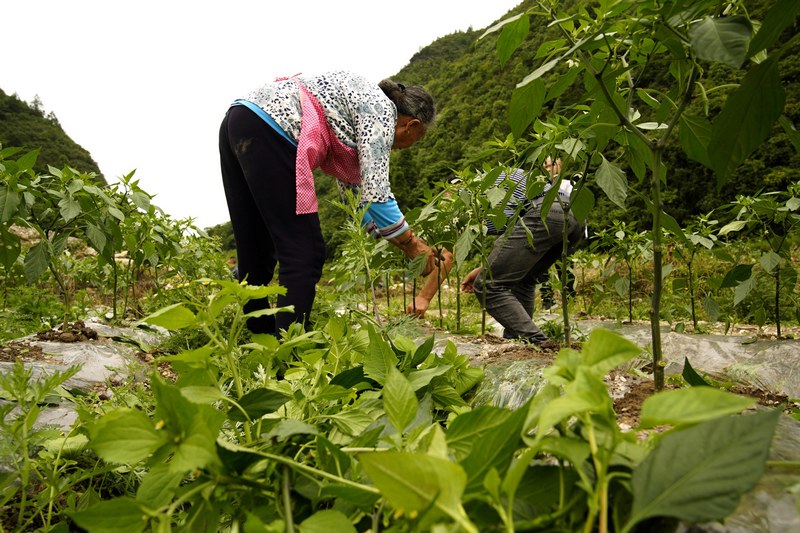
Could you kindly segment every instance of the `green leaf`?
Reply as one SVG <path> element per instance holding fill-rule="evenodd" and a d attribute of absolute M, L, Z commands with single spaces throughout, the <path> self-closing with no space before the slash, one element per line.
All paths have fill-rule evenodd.
<path fill-rule="evenodd" d="M 509 108 L 509 121 L 513 134 L 515 138 L 520 138 L 523 134 L 528 126 L 538 117 L 544 100 L 545 92 L 545 85 L 543 80 L 534 80 L 533 82 L 515 89 L 512 93 Z"/>
<path fill-rule="evenodd" d="M 747 221 L 743 220 L 734 220 L 724 226 L 720 229 L 719 234 L 721 236 L 727 235 L 728 233 L 740 231 L 747 226 Z"/>
<path fill-rule="evenodd" d="M 188 327 L 195 324 L 196 318 L 193 312 L 181 303 L 177 303 L 160 309 L 141 320 L 153 325 L 162 327 L 169 330 L 177 330 Z"/>
<path fill-rule="evenodd" d="M 627 179 L 624 172 L 618 167 L 612 164 L 601 154 L 602 161 L 596 173 L 596 179 L 598 184 L 613 203 L 624 209 L 627 193 Z"/>
<path fill-rule="evenodd" d="M 616 367 L 635 358 L 642 354 L 643 350 L 619 334 L 599 327 L 591 332 L 588 340 L 584 345 L 582 351 L 582 358 L 584 366 L 599 376 L 603 376 Z"/>
<path fill-rule="evenodd" d="M 396 451 L 360 453 L 356 456 L 367 474 L 393 507 L 402 512 L 419 511 L 432 506 L 433 510 L 461 521 L 464 514 L 461 504 L 461 499 L 466 483 L 466 474 L 460 466 L 446 459 L 421 454 Z"/>
<path fill-rule="evenodd" d="M 560 59 L 556 58 L 547 62 L 535 70 L 527 76 L 520 82 L 517 84 L 517 88 L 522 87 L 538 79 L 543 75 L 551 70 L 559 63 Z"/>
<path fill-rule="evenodd" d="M 216 386 L 185 386 L 180 388 L 181 394 L 186 398 L 194 403 L 209 404 L 219 401 L 229 401 L 230 399 Z"/>
<path fill-rule="evenodd" d="M 607 387 L 599 376 L 582 365 L 577 370 L 574 380 L 566 386 L 565 394 L 547 403 L 543 408 L 538 422 L 537 439 L 541 439 L 557 424 L 573 416 L 585 413 L 603 413 L 612 409 Z"/>
<path fill-rule="evenodd" d="M 107 239 L 106 234 L 97 226 L 95 224 L 87 223 L 86 230 L 86 235 L 90 243 L 98 252 L 102 252 L 106 248 Z"/>
<path fill-rule="evenodd" d="M 506 25 L 512 23 L 524 15 L 522 14 L 518 14 L 503 20 L 499 22 L 485 30 L 483 34 L 479 38 L 479 40 L 484 38 L 490 34 L 495 32 L 501 29 Z"/>
<path fill-rule="evenodd" d="M 406 377 L 410 383 L 413 390 L 416 391 L 430 384 L 431 380 L 438 376 L 446 374 L 452 367 L 451 365 L 441 363 L 434 367 L 421 370 L 416 370 L 410 371 Z"/>
<path fill-rule="evenodd" d="M 469 226 L 458 238 L 454 250 L 454 259 L 456 266 L 462 265 L 469 255 L 471 251 L 474 236 L 471 228 Z"/>
<path fill-rule="evenodd" d="M 21 199 L 19 193 L 4 186 L 0 186 L 0 222 L 7 223 L 16 213 Z"/>
<path fill-rule="evenodd" d="M 756 280 L 754 276 L 750 278 L 743 281 L 743 282 L 736 286 L 734 296 L 734 305 L 737 305 L 743 301 L 756 286 Z"/>
<path fill-rule="evenodd" d="M 690 41 L 698 57 L 705 60 L 720 62 L 736 68 L 740 67 L 746 58 L 752 30 L 752 25 L 747 17 L 741 16 L 731 16 L 718 18 L 706 17 L 701 23 L 692 25 L 689 30 Z"/>
<path fill-rule="evenodd" d="M 571 86 L 580 72 L 580 68 L 571 68 L 557 79 L 554 84 L 549 87 L 545 100 L 547 102 L 559 97 Z"/>
<path fill-rule="evenodd" d="M 629 524 L 636 524 L 649 517 L 666 516 L 689 522 L 704 522 L 722 519 L 734 511 L 741 496 L 755 485 L 762 476 L 772 437 L 780 414 L 780 410 L 769 410 L 746 416 L 734 416 L 711 420 L 684 430 L 668 433 L 660 440 L 654 449 L 633 472 L 632 485 L 634 503 Z"/>
<path fill-rule="evenodd" d="M 496 47 L 501 66 L 504 66 L 513 53 L 525 39 L 528 34 L 530 25 L 528 14 L 523 14 L 518 18 L 509 22 L 504 26 L 497 40 Z"/>
<path fill-rule="evenodd" d="M 457 459 L 468 455 L 473 445 L 489 433 L 496 433 L 511 415 L 510 411 L 497 407 L 485 405 L 461 414 L 453 420 L 446 435 L 448 447 L 455 453 Z"/>
<path fill-rule="evenodd" d="M 182 395 L 179 388 L 171 384 L 163 383 L 156 375 L 150 380 L 156 399 L 156 406 L 154 417 L 159 425 L 168 436 L 168 442 L 172 458 L 169 464 L 172 472 L 187 472 L 213 464 L 218 462 L 216 441 L 225 418 L 224 414 L 211 406 L 191 402 Z"/>
<path fill-rule="evenodd" d="M 131 195 L 131 199 L 135 206 L 143 211 L 147 212 L 149 209 L 151 204 L 150 197 L 146 192 L 142 191 L 134 191 Z"/>
<path fill-rule="evenodd" d="M 682 373 L 683 379 L 691 386 L 710 386 L 694 369 L 690 363 L 688 357 L 685 357 L 684 366 Z"/>
<path fill-rule="evenodd" d="M 148 523 L 148 516 L 140 504 L 128 497 L 121 497 L 106 501 L 102 501 L 87 509 L 75 512 L 67 512 L 71 519 L 80 527 L 92 533 L 138 533 L 144 530 Z"/>
<path fill-rule="evenodd" d="M 791 121 L 784 115 L 779 118 L 779 122 L 784 130 L 784 131 L 795 149 L 796 152 L 800 153 L 800 132 L 797 131 Z M 800 6 L 800 3 L 797 4 Z"/>
<path fill-rule="evenodd" d="M 772 273 L 776 267 L 780 264 L 781 258 L 778 254 L 772 251 L 768 251 L 761 255 L 759 262 L 764 270 L 768 273 Z"/>
<path fill-rule="evenodd" d="M 671 233 L 678 240 L 682 242 L 686 242 L 686 238 L 683 229 L 674 217 L 662 210 L 660 219 L 661 227 Z"/>
<path fill-rule="evenodd" d="M 712 136 L 708 146 L 708 153 L 720 187 L 726 183 L 733 170 L 741 164 L 771 133 L 773 123 L 780 115 L 784 105 L 785 93 L 781 83 L 777 59 L 773 57 L 753 67 L 744 78 L 739 88 L 728 97 L 724 107 L 713 123 Z"/>
<path fill-rule="evenodd" d="M 137 501 L 151 508 L 156 509 L 169 503 L 184 477 L 183 472 L 172 472 L 167 464 L 161 463 L 151 468 L 143 477 L 136 494 Z"/>
<path fill-rule="evenodd" d="M 73 219 L 80 215 L 81 211 L 81 207 L 79 202 L 75 198 L 71 197 L 67 197 L 60 200 L 58 204 L 59 206 L 61 215 L 64 220 L 68 222 Z"/>
<path fill-rule="evenodd" d="M 419 404 L 413 389 L 409 381 L 400 371 L 395 368 L 390 368 L 388 376 L 382 392 L 384 403 L 384 409 L 388 417 L 390 422 L 397 432 L 402 434 L 415 417 Z"/>
<path fill-rule="evenodd" d="M 8 270 L 10 270 L 16 262 L 21 253 L 21 240 L 17 235 L 7 230 L 4 226 L 0 226 L 0 263 Z"/>
<path fill-rule="evenodd" d="M 36 149 L 26 153 L 20 157 L 16 161 L 17 165 L 20 172 L 24 172 L 33 170 L 35 164 L 40 152 L 40 149 Z"/>
<path fill-rule="evenodd" d="M 772 6 L 763 21 L 758 31 L 750 43 L 747 55 L 748 58 L 770 47 L 776 43 L 783 31 L 794 23 L 794 21 L 800 13 L 800 3 L 795 0 L 777 0 Z"/>
<path fill-rule="evenodd" d="M 46 240 L 42 240 L 30 248 L 25 256 L 24 263 L 24 270 L 25 278 L 28 283 L 32 283 L 38 280 L 41 276 L 43 272 L 47 269 L 51 259 L 50 248 L 50 243 Z"/>
<path fill-rule="evenodd" d="M 128 408 L 120 408 L 106 414 L 90 427 L 91 446 L 101 458 L 108 462 L 126 464 L 134 464 L 147 458 L 154 451 L 166 442 L 166 435 L 161 431 L 155 429 L 153 421 L 141 411 Z"/>
<path fill-rule="evenodd" d="M 679 141 L 681 146 L 688 157 L 702 164 L 707 167 L 712 168 L 708 154 L 707 147 L 712 136 L 712 124 L 707 119 L 685 112 L 680 116 Z"/>
<path fill-rule="evenodd" d="M 752 278 L 752 265 L 739 264 L 735 266 L 729 271 L 726 274 L 719 288 L 728 288 L 733 287 L 746 280 Z"/>
<path fill-rule="evenodd" d="M 285 419 L 280 421 L 267 432 L 262 434 L 263 441 L 271 442 L 273 438 L 279 442 L 284 442 L 291 437 L 295 435 L 318 435 L 319 432 L 317 428 L 300 420 L 290 419 Z"/>
<path fill-rule="evenodd" d="M 318 511 L 299 524 L 298 529 L 300 533 L 357 533 L 356 529 L 345 514 L 339 511 L 333 510 Z"/>
<path fill-rule="evenodd" d="M 519 449 L 522 443 L 522 432 L 527 416 L 529 404 L 514 411 L 493 431 L 485 432 L 480 439 L 474 440 L 468 455 L 460 463 L 467 475 L 468 482 L 465 490 L 469 493 L 480 492 L 483 487 L 485 476 L 493 469 L 501 472 L 505 472 L 514 456 L 515 452 Z"/>
<path fill-rule="evenodd" d="M 364 374 L 363 366 L 357 365 L 343 371 L 338 374 L 331 379 L 330 384 L 342 387 L 346 389 L 352 388 L 361 383 L 368 381 Z"/>
<path fill-rule="evenodd" d="M 570 209 L 574 214 L 577 220 L 581 222 L 586 221 L 588 217 L 595 205 L 596 200 L 593 192 L 587 187 L 581 187 L 576 196 L 577 197 L 571 199 Z"/>
<path fill-rule="evenodd" d="M 709 295 L 704 299 L 703 305 L 707 315 L 710 321 L 715 322 L 720 318 L 722 312 L 720 307 L 718 303 Z"/>
<path fill-rule="evenodd" d="M 275 390 L 264 388 L 258 388 L 246 393 L 238 402 L 241 407 L 245 410 L 250 420 L 256 420 L 267 414 L 272 413 L 292 398 L 291 396 Z M 241 411 L 236 407 L 232 407 L 227 414 L 228 418 L 235 421 L 245 421 L 247 420 Z"/>
<path fill-rule="evenodd" d="M 369 349 L 364 359 L 364 372 L 366 376 L 373 379 L 380 384 L 384 384 L 387 378 L 390 369 L 396 368 L 399 361 L 388 342 L 384 340 L 371 324 L 368 327 L 370 340 Z"/>
<path fill-rule="evenodd" d="M 435 344 L 435 337 L 430 335 L 423 343 L 416 347 L 411 362 L 411 366 L 415 368 L 428 358 L 432 351 Z"/>
<path fill-rule="evenodd" d="M 361 410 L 357 409 L 352 409 L 327 416 L 337 429 L 346 434 L 356 437 L 361 435 L 374 421 L 368 414 Z"/>
<path fill-rule="evenodd" d="M 690 387 L 661 392 L 646 399 L 642 407 L 640 427 L 647 428 L 662 425 L 692 424 L 727 415 L 739 413 L 755 404 L 755 399 L 747 398 L 711 387 Z"/>

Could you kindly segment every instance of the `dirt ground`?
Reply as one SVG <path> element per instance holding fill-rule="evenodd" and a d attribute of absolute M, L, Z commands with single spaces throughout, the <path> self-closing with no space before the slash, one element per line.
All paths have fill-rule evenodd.
<path fill-rule="evenodd" d="M 637 426 L 643 402 L 655 392 L 652 380 L 641 377 L 612 372 L 607 379 L 620 425 L 624 427 L 632 427 Z M 499 364 L 522 360 L 538 359 L 547 364 L 553 361 L 562 346 L 558 342 L 552 341 L 539 346 L 520 343 L 511 343 L 507 340 L 490 334 L 482 336 L 465 337 L 461 340 L 468 343 L 485 345 L 487 349 L 483 361 L 488 364 Z M 43 352 L 40 346 L 26 342 L 10 341 L 0 347 L 0 362 L 14 362 L 18 360 L 23 362 L 44 361 L 57 364 L 57 359 Z M 85 325 L 83 320 L 68 324 L 67 330 L 56 329 L 41 331 L 35 335 L 37 340 L 56 342 L 84 342 L 98 339 L 98 333 Z M 736 385 L 729 389 L 733 393 L 754 398 L 762 405 L 772 407 L 783 407 L 787 412 L 800 408 L 798 404 L 791 402 L 788 396 L 743 385 Z M 154 359 L 151 354 L 142 353 L 139 358 L 146 363 L 152 363 Z M 174 374 L 170 368 L 161 368 L 162 376 L 175 378 Z M 763 331 L 750 331 L 751 334 L 770 338 L 770 332 Z M 572 343 L 572 349 L 580 350 L 580 344 Z"/>

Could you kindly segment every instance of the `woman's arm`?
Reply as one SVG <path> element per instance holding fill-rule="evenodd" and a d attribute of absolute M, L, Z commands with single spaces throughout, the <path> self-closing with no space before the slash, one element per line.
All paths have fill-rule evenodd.
<path fill-rule="evenodd" d="M 440 286 L 444 281 L 452 266 L 453 262 L 453 254 L 446 249 L 442 248 L 439 254 L 439 261 L 425 281 L 422 288 L 411 303 L 407 307 L 406 313 L 413 316 L 423 317 L 428 308 L 430 303 L 438 291 Z"/>
<path fill-rule="evenodd" d="M 436 267 L 439 261 L 438 253 L 421 239 L 417 237 L 411 229 L 409 229 L 397 237 L 392 238 L 387 240 L 400 249 L 408 259 L 413 259 L 419 255 L 423 254 L 427 254 L 426 261 L 426 266 L 422 273 L 425 276 L 429 275 Z"/>

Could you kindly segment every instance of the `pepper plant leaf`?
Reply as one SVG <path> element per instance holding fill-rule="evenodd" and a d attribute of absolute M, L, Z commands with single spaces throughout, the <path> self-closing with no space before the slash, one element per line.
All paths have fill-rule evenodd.
<path fill-rule="evenodd" d="M 526 14 L 522 14 L 514 20 L 508 22 L 503 28 L 497 40 L 496 47 L 501 66 L 505 64 L 514 52 L 523 42 L 529 31 L 530 25 L 529 18 Z"/>
<path fill-rule="evenodd" d="M 683 430 L 666 434 L 647 457 L 634 469 L 631 484 L 634 502 L 629 524 L 636 524 L 647 518 L 658 516 L 674 517 L 689 522 L 703 522 L 723 519 L 735 509 L 742 494 L 751 489 L 762 476 L 771 441 L 781 410 L 769 410 L 746 416 L 733 416 L 710 420 Z"/>
<path fill-rule="evenodd" d="M 749 20 L 743 16 L 731 16 L 729 17 L 707 17 L 699 23 L 691 26 L 689 30 L 689 35 L 692 46 L 700 59 L 723 63 L 738 69 L 745 61 L 752 32 L 752 26 Z"/>
<path fill-rule="evenodd" d="M 710 419 L 722 416 L 739 413 L 755 404 L 755 400 L 737 395 L 711 387 L 690 387 L 661 392 L 647 398 L 643 404 L 641 413 L 640 428 L 649 428 L 660 425 L 694 424 Z"/>
<path fill-rule="evenodd" d="M 127 408 L 119 408 L 104 415 L 89 428 L 90 436 L 90 446 L 102 459 L 111 463 L 128 464 L 133 464 L 146 459 L 149 455 L 166 442 L 166 435 L 161 431 L 156 429 L 152 420 L 143 411 Z"/>
<path fill-rule="evenodd" d="M 398 433 L 402 433 L 415 418 L 419 404 L 411 384 L 407 378 L 396 368 L 390 368 L 388 374 L 383 390 L 384 409 L 389 419 L 389 421 Z"/>
<path fill-rule="evenodd" d="M 792 25 L 794 21 L 800 14 L 800 3 L 795 0 L 778 0 L 770 9 L 763 21 L 758 31 L 751 41 L 747 53 L 747 57 L 752 57 L 756 54 L 772 46 L 779 38 L 782 33 L 787 27 Z"/>
<path fill-rule="evenodd" d="M 785 92 L 781 84 L 778 62 L 774 56 L 766 61 L 753 67 L 744 78 L 739 88 L 728 97 L 724 107 L 713 123 L 712 136 L 708 146 L 708 152 L 711 164 L 717 176 L 717 187 L 724 185 L 736 167 L 769 136 L 773 124 L 781 114 L 785 100 Z"/>
<path fill-rule="evenodd" d="M 439 513 L 455 518 L 465 515 L 460 504 L 467 478 L 463 468 L 447 459 L 422 454 L 393 451 L 373 452 L 358 454 L 357 458 L 366 473 L 386 498 L 397 510 L 402 512 L 419 511 L 430 507 Z"/>
<path fill-rule="evenodd" d="M 181 303 L 177 303 L 160 309 L 146 317 L 141 321 L 154 325 L 162 327 L 169 330 L 179 330 L 191 326 L 196 322 L 196 318 L 195 314 Z"/>
<path fill-rule="evenodd" d="M 596 175 L 596 179 L 598 184 L 612 202 L 624 209 L 627 195 L 627 180 L 623 171 L 618 167 L 611 163 L 601 154 L 602 161 L 597 170 Z"/>
<path fill-rule="evenodd" d="M 74 512 L 67 512 L 71 519 L 82 528 L 93 533 L 138 533 L 144 530 L 148 524 L 147 515 L 141 504 L 128 497 L 121 497 L 101 502 L 86 509 Z"/>

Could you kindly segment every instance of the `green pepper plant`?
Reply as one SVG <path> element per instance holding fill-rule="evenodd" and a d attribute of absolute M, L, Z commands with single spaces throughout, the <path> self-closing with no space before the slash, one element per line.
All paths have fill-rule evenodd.
<path fill-rule="evenodd" d="M 763 21 L 752 21 L 743 2 L 724 0 L 662 2 L 658 0 L 607 0 L 588 6 L 565 0 L 540 0 L 535 6 L 488 29 L 486 34 L 501 31 L 496 44 L 501 62 L 507 61 L 529 34 L 531 17 L 543 18 L 548 26 L 539 48 L 541 63 L 519 83 L 512 97 L 510 112 L 512 133 L 520 139 L 548 101 L 557 107 L 579 105 L 585 109 L 586 133 L 581 139 L 594 152 L 602 153 L 613 148 L 649 190 L 641 195 L 652 215 L 653 285 L 650 314 L 654 375 L 657 391 L 664 385 L 660 330 L 663 257 L 662 227 L 679 237 L 683 233 L 678 225 L 664 209 L 663 192 L 669 174 L 663 158 L 669 141 L 676 135 L 682 149 L 691 158 L 715 170 L 718 187 L 724 184 L 738 165 L 764 141 L 783 111 L 784 99 L 777 62 L 794 41 L 780 42 L 781 35 L 800 13 L 797 2 L 782 0 L 773 5 Z M 604 164 L 605 168 L 597 171 L 597 182 L 612 200 L 623 208 L 628 185 L 622 170 Z M 742 81 L 733 91 L 728 86 L 706 87 L 705 72 L 709 63 L 742 69 Z M 651 69 L 666 70 L 675 81 L 667 94 L 646 87 Z M 693 105 L 698 99 L 704 105 L 710 91 L 727 91 L 726 103 L 716 117 L 706 117 L 709 106 Z M 566 90 L 578 80 L 583 83 L 574 102 L 561 100 Z"/>
<path fill-rule="evenodd" d="M 762 193 L 752 196 L 738 196 L 733 206 L 737 218 L 720 229 L 720 235 L 727 235 L 734 232 L 744 232 L 760 236 L 770 248 L 758 257 L 758 263 L 765 274 L 772 277 L 774 290 L 772 298 L 772 309 L 777 330 L 777 337 L 781 339 L 781 304 L 782 294 L 793 300 L 798 273 L 792 265 L 790 250 L 791 237 L 800 225 L 800 183 L 795 183 L 790 185 L 786 192 L 775 191 Z M 738 283 L 735 290 L 734 305 L 741 304 L 757 284 L 757 275 L 753 265 L 737 265 L 734 269 L 743 274 L 737 278 Z M 766 322 L 766 306 L 762 299 L 755 303 L 753 313 L 759 326 Z M 798 302 L 792 301 L 794 308 L 798 310 Z M 787 287 L 782 292 L 782 284 Z"/>

